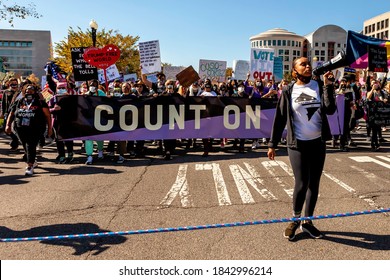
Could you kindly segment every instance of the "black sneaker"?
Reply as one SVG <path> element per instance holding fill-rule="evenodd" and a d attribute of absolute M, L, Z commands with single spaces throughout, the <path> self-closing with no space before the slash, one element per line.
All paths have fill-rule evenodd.
<path fill-rule="evenodd" d="M 66 159 L 66 163 L 68 164 L 73 162 L 74 158 L 74 153 L 68 153 L 68 155 Z"/>
<path fill-rule="evenodd" d="M 308 220 L 309 221 L 304 221 L 301 225 L 301 229 L 302 231 L 307 233 L 313 238 L 318 239 L 323 237 L 323 234 L 313 225 L 312 221 Z"/>
<path fill-rule="evenodd" d="M 285 238 L 288 238 L 289 242 L 290 241 L 294 240 L 295 236 L 295 233 L 298 228 L 300 224 L 300 221 L 293 221 L 295 222 L 291 222 L 285 230 L 284 235 Z"/>

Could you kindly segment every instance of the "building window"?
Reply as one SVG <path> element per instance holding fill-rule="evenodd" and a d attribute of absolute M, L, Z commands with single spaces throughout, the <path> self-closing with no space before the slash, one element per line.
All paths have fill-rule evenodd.
<path fill-rule="evenodd" d="M 276 46 L 276 40 L 273 40 L 272 43 L 273 46 Z"/>
<path fill-rule="evenodd" d="M 277 42 L 277 46 L 281 46 L 281 40 L 278 40 Z"/>
<path fill-rule="evenodd" d="M 315 47 L 318 47 L 319 46 L 318 42 L 315 42 Z"/>
<path fill-rule="evenodd" d="M 325 57 L 320 57 L 320 61 L 325 61 Z"/>
<path fill-rule="evenodd" d="M 387 41 L 389 37 L 388 38 L 389 34 L 388 36 L 388 31 L 385 31 L 385 37 Z"/>
<path fill-rule="evenodd" d="M 286 40 L 283 40 L 282 43 L 283 46 L 286 46 Z"/>
<path fill-rule="evenodd" d="M 385 28 L 388 28 L 389 26 L 389 19 L 386 19 L 385 22 Z"/>
<path fill-rule="evenodd" d="M 292 47 L 295 47 L 295 41 L 292 41 Z"/>
<path fill-rule="evenodd" d="M 384 29 L 384 20 L 382 20 L 381 23 L 381 29 Z"/>
<path fill-rule="evenodd" d="M 315 56 L 319 56 L 319 50 L 315 50 Z"/>
<path fill-rule="evenodd" d="M 284 61 L 288 62 L 289 60 L 289 56 L 284 56 Z"/>
<path fill-rule="evenodd" d="M 278 53 L 279 55 L 279 56 L 283 55 L 284 52 L 283 49 L 279 49 Z"/>
<path fill-rule="evenodd" d="M 368 32 L 371 33 L 371 25 L 369 25 L 368 28 Z"/>
<path fill-rule="evenodd" d="M 366 25 L 365 30 L 365 34 L 369 33 L 368 32 L 368 27 Z"/>
<path fill-rule="evenodd" d="M 287 40 L 287 46 L 290 46 L 291 45 L 291 41 L 289 40 Z"/>
<path fill-rule="evenodd" d="M 320 54 L 321 56 L 325 56 L 325 51 L 323 50 L 321 50 Z"/>
<path fill-rule="evenodd" d="M 293 50 L 293 56 L 296 56 L 297 55 L 297 51 L 295 50 Z"/>
<path fill-rule="evenodd" d="M 287 63 L 285 66 L 284 64 L 284 69 L 285 71 L 289 71 L 289 65 Z"/>
<path fill-rule="evenodd" d="M 260 48 L 262 45 L 262 41 L 259 41 Z"/>
<path fill-rule="evenodd" d="M 380 28 L 380 22 L 378 22 L 377 25 L 377 30 L 381 29 Z"/>
<path fill-rule="evenodd" d="M 289 55 L 289 50 L 288 49 L 284 51 L 284 55 Z"/>
<path fill-rule="evenodd" d="M 375 24 L 372 24 L 372 32 L 375 32 Z"/>
<path fill-rule="evenodd" d="M 300 57 L 301 55 L 300 56 L 300 51 L 297 51 L 297 56 Z"/>
<path fill-rule="evenodd" d="M 271 46 L 271 40 L 268 40 L 268 46 Z"/>
<path fill-rule="evenodd" d="M 326 43 L 323 42 L 322 45 L 322 47 L 326 47 Z"/>

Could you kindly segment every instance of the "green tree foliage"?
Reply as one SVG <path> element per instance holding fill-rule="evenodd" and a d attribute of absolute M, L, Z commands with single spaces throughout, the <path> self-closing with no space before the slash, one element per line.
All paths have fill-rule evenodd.
<path fill-rule="evenodd" d="M 138 71 L 140 63 L 139 51 L 138 50 L 136 44 L 139 39 L 139 36 L 134 37 L 129 35 L 125 36 L 118 33 L 118 31 L 101 29 L 96 32 L 96 47 L 101 48 L 109 44 L 117 45 L 121 52 L 120 58 L 116 63 L 119 72 L 128 73 L 133 73 Z M 71 26 L 68 30 L 68 37 L 55 44 L 54 51 L 57 57 L 52 58 L 56 63 L 64 72 L 71 73 L 72 71 L 71 48 L 78 47 L 92 47 L 92 34 L 90 30 L 85 32 L 79 27 L 75 31 Z"/>
<path fill-rule="evenodd" d="M 0 0 L 0 19 L 6 21 L 13 27 L 13 23 L 15 18 L 19 18 L 24 19 L 28 17 L 40 18 L 42 16 L 36 12 L 35 5 L 31 3 L 26 7 L 15 4 L 13 4 L 9 5 L 5 3 L 7 1 L 2 1 Z"/>

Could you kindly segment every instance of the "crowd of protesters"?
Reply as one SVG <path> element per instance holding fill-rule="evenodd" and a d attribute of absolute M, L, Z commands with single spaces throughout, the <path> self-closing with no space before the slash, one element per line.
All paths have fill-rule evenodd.
<path fill-rule="evenodd" d="M 4 118 L 5 131 L 10 137 L 10 151 L 17 151 L 21 142 L 24 150 L 23 160 L 27 162 L 25 175 L 32 175 L 36 162 L 36 148 L 45 145 L 45 136 L 54 138 L 57 148 L 57 156 L 55 162 L 59 164 L 71 163 L 74 159 L 74 141 L 62 141 L 58 139 L 55 133 L 57 126 L 57 116 L 61 109 L 57 102 L 57 97 L 63 95 L 77 95 L 106 96 L 114 98 L 132 98 L 166 96 L 203 96 L 207 97 L 224 96 L 240 98 L 271 98 L 277 100 L 289 84 L 285 79 L 278 83 L 273 80 L 250 80 L 249 73 L 246 80 L 238 81 L 229 77 L 226 82 L 219 82 L 208 79 L 196 81 L 188 87 L 181 86 L 178 81 L 167 79 L 162 72 L 157 75 L 157 83 L 150 82 L 144 74 L 137 81 L 128 81 L 114 80 L 107 88 L 96 80 L 92 80 L 82 83 L 77 87 L 70 79 L 58 81 L 49 75 L 47 77 L 48 85 L 44 90 L 49 90 L 53 95 L 48 102 L 43 98 L 40 88 L 27 78 L 22 81 L 15 78 L 11 78 L 3 83 L 2 88 L 3 93 L 0 118 Z M 381 143 L 385 141 L 381 132 L 387 130 L 385 126 L 381 127 L 369 121 L 363 108 L 367 108 L 367 104 L 381 101 L 386 103 L 390 92 L 390 83 L 385 78 L 378 80 L 375 73 L 364 71 L 364 83 L 357 83 L 355 75 L 347 75 L 334 83 L 336 94 L 343 94 L 345 98 L 345 114 L 344 129 L 340 135 L 333 138 L 332 143 L 335 148 L 338 144 L 341 151 L 348 151 L 348 147 L 357 146 L 351 137 L 351 131 L 362 128 L 359 121 L 366 120 L 367 136 L 373 151 L 378 151 Z M 171 160 L 176 148 L 177 143 L 181 143 L 187 149 L 196 148 L 202 141 L 203 147 L 203 157 L 207 157 L 215 145 L 219 145 L 224 149 L 235 150 L 241 153 L 261 147 L 261 142 L 266 146 L 269 139 L 203 139 L 198 142 L 194 139 L 160 140 L 150 141 L 150 143 L 157 146 L 157 150 L 165 160 Z M 93 153 L 96 146 L 97 158 L 101 159 L 108 156 L 120 164 L 124 162 L 126 157 L 144 157 L 146 153 L 146 141 L 95 141 L 85 140 L 82 144 L 87 157 L 85 164 L 92 165 L 94 160 Z M 250 143 L 246 149 L 246 143 Z M 52 137 L 52 127 L 54 132 Z"/>

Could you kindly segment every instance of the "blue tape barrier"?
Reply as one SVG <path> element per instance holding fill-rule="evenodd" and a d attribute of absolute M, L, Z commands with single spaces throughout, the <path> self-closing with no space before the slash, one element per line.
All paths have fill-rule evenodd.
<path fill-rule="evenodd" d="M 363 215 L 383 213 L 390 212 L 390 208 L 381 208 L 383 209 L 378 209 L 344 213 L 323 215 L 297 218 L 287 218 L 267 220 L 250 221 L 219 224 L 212 224 L 193 226 L 188 226 L 172 228 L 164 228 L 133 230 L 125 231 L 92 233 L 82 234 L 62 235 L 54 236 L 32 237 L 10 238 L 1 238 L 0 242 L 14 242 L 37 241 L 62 240 L 67 239 L 75 239 L 99 237 L 118 236 L 144 234 L 168 232 L 185 231 L 206 229 L 221 228 L 266 224 L 281 223 L 296 221 L 313 220 L 349 217 Z"/>

